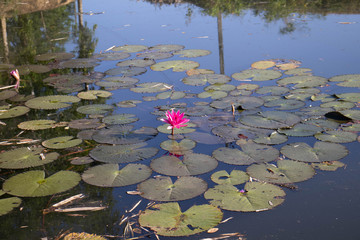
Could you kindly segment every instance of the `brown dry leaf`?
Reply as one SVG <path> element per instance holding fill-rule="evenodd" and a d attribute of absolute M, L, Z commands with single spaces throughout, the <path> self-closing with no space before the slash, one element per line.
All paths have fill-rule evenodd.
<path fill-rule="evenodd" d="M 275 62 L 274 61 L 270 61 L 265 60 L 261 61 L 258 61 L 251 64 L 251 67 L 255 69 L 265 69 L 270 68 L 274 66 L 275 66 Z"/>
<path fill-rule="evenodd" d="M 279 64 L 275 66 L 278 67 L 280 69 L 285 71 L 288 70 L 294 69 L 299 67 L 299 65 L 295 63 L 282 63 L 284 64 Z"/>
<path fill-rule="evenodd" d="M 127 191 L 127 194 L 132 195 L 139 195 L 142 193 L 138 191 Z"/>
<path fill-rule="evenodd" d="M 212 228 L 207 231 L 209 233 L 214 233 L 218 231 L 220 229 L 218 228 Z"/>

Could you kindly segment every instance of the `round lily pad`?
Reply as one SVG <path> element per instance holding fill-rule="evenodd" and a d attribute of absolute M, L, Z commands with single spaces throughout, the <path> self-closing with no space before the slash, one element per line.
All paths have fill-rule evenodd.
<path fill-rule="evenodd" d="M 206 83 L 215 84 L 217 83 L 222 84 L 226 83 L 231 81 L 231 78 L 225 75 L 219 74 L 195 74 L 197 75 L 192 75 L 183 79 L 182 78 L 182 82 L 188 85 L 197 86 L 202 86 L 206 84 Z"/>
<path fill-rule="evenodd" d="M 118 46 L 113 48 L 112 51 L 123 51 L 121 52 L 131 53 L 140 52 L 144 51 L 148 49 L 148 47 L 143 45 L 125 45 L 121 46 Z"/>
<path fill-rule="evenodd" d="M 112 105 L 104 104 L 90 104 L 92 105 L 87 105 L 81 106 L 76 109 L 77 112 L 84 114 L 104 114 L 113 109 L 113 107 Z"/>
<path fill-rule="evenodd" d="M 30 121 L 26 121 L 22 122 L 19 124 L 18 125 L 19 128 L 25 130 L 39 130 L 48 129 L 54 127 L 54 126 L 56 122 L 53 120 L 32 120 Z"/>
<path fill-rule="evenodd" d="M 251 64 L 251 67 L 257 69 L 265 69 L 270 68 L 274 66 L 275 66 L 276 63 L 274 61 L 268 60 L 267 61 L 261 60 L 263 61 L 258 61 Z"/>
<path fill-rule="evenodd" d="M 167 203 L 154 205 L 142 212 L 139 217 L 139 222 L 141 226 L 150 228 L 159 235 L 168 236 L 187 236 L 202 232 L 212 228 L 219 224 L 223 215 L 220 209 L 210 205 L 195 205 L 184 212 L 181 211 L 179 204 L 175 202 L 176 203 Z"/>
<path fill-rule="evenodd" d="M 45 172 L 41 170 L 35 170 L 18 174 L 6 180 L 3 184 L 3 190 L 9 194 L 17 196 L 26 197 L 34 197 L 47 196 L 55 194 L 66 191 L 74 187 L 78 184 L 81 179 L 80 175 L 78 173 L 70 171 L 60 171 L 54 174 L 49 177 L 45 178 Z"/>
<path fill-rule="evenodd" d="M 275 131 L 268 135 L 259 136 L 253 140 L 254 142 L 259 144 L 274 145 L 284 143 L 288 140 L 287 136 L 279 133 L 280 132 Z"/>
<path fill-rule="evenodd" d="M 206 91 L 204 92 L 203 92 L 197 95 L 199 99 L 200 98 L 208 98 L 210 97 L 212 99 L 220 99 L 226 97 L 228 94 L 226 92 L 222 91 Z"/>
<path fill-rule="evenodd" d="M 58 158 L 59 154 L 55 152 L 47 153 L 42 153 L 45 149 L 40 146 L 36 147 L 35 145 L 31 147 L 26 147 L 18 148 L 0 153 L 0 168 L 11 169 L 19 169 L 40 166 L 54 161 Z"/>
<path fill-rule="evenodd" d="M 346 147 L 342 145 L 337 143 L 321 142 L 315 142 L 314 149 L 306 143 L 302 142 L 297 142 L 295 143 L 291 143 L 281 148 L 280 152 L 287 157 L 294 160 L 306 162 L 314 162 L 333 161 L 338 160 L 344 157 L 349 153 Z"/>
<path fill-rule="evenodd" d="M 56 109 L 65 108 L 71 106 L 71 103 L 75 103 L 80 101 L 80 98 L 76 97 L 77 96 L 63 95 L 53 95 L 51 96 L 43 96 L 34 98 L 27 101 L 25 103 L 26 106 L 33 109 Z"/>
<path fill-rule="evenodd" d="M 186 153 L 182 160 L 175 156 L 169 155 L 171 156 L 164 156 L 152 160 L 150 167 L 155 171 L 162 174 L 172 176 L 182 176 L 197 175 L 205 173 L 211 171 L 216 168 L 218 164 L 216 160 L 210 156 L 204 154 L 190 153 Z"/>
<path fill-rule="evenodd" d="M 291 76 L 293 77 L 288 77 L 281 79 L 277 81 L 277 84 L 281 86 L 285 85 L 294 84 L 294 87 L 297 88 L 308 88 L 321 86 L 326 84 L 328 81 L 326 78 L 317 76 Z"/>
<path fill-rule="evenodd" d="M 185 111 L 187 115 L 192 116 L 205 116 L 210 115 L 216 111 L 215 109 L 209 106 L 205 105 L 198 106 L 190 107 L 188 107 Z"/>
<path fill-rule="evenodd" d="M 93 134 L 93 140 L 99 143 L 116 144 L 133 144 L 146 141 L 152 139 L 157 135 L 158 131 L 151 127 L 141 127 L 143 128 L 133 130 L 134 126 L 130 125 L 121 125 L 119 126 L 115 125 L 99 130 Z"/>
<path fill-rule="evenodd" d="M 82 174 L 82 178 L 86 183 L 97 186 L 104 187 L 119 187 L 136 184 L 145 180 L 151 176 L 152 171 L 148 166 L 141 164 L 129 164 L 122 168 L 120 168 L 118 164 L 105 164 L 92 167 L 87 170 Z"/>
<path fill-rule="evenodd" d="M 345 164 L 339 161 L 328 161 L 330 162 L 315 163 L 311 163 L 311 166 L 315 168 L 315 169 L 319 169 L 325 171 L 336 171 L 337 169 L 345 166 Z"/>
<path fill-rule="evenodd" d="M 3 100 L 11 98 L 17 95 L 19 93 L 13 90 L 4 90 L 0 92 L 1 93 L 0 96 L 0 100 Z"/>
<path fill-rule="evenodd" d="M 169 58 L 173 56 L 173 54 L 169 52 L 160 52 L 154 51 L 156 52 L 146 52 L 137 54 L 138 59 L 139 58 L 148 59 L 158 60 L 165 59 Z"/>
<path fill-rule="evenodd" d="M 293 126 L 289 128 L 282 128 L 278 129 L 278 132 L 284 134 L 288 136 L 295 136 L 299 137 L 312 136 L 317 133 L 322 131 L 323 130 L 321 127 L 309 124 L 302 123 L 298 123 Z"/>
<path fill-rule="evenodd" d="M 360 86 L 360 74 L 348 74 L 344 75 L 341 75 L 333 77 L 328 80 L 331 82 L 341 82 L 336 84 L 339 86 L 346 87 L 355 87 L 359 88 Z"/>
<path fill-rule="evenodd" d="M 197 126 L 196 125 L 190 122 L 188 124 L 187 122 L 187 127 L 175 128 L 174 129 L 174 134 L 183 134 L 190 133 L 196 131 L 193 127 Z M 171 134 L 172 130 L 167 128 L 171 125 L 167 124 L 163 124 L 165 125 L 160 125 L 157 129 L 159 132 L 167 134 Z"/>
<path fill-rule="evenodd" d="M 116 104 L 118 107 L 125 108 L 130 108 L 138 106 L 136 105 L 138 104 L 142 102 L 143 101 L 137 100 L 123 100 L 125 101 L 121 101 Z"/>
<path fill-rule="evenodd" d="M 78 145 L 82 143 L 82 140 L 80 139 L 74 139 L 74 137 L 72 136 L 63 136 L 61 137 L 57 137 L 43 141 L 42 144 L 45 147 L 53 149 L 63 149 L 73 147 Z"/>
<path fill-rule="evenodd" d="M 282 76 L 282 73 L 278 71 L 274 70 L 260 69 L 248 69 L 250 70 L 245 70 L 238 73 L 236 73 L 232 74 L 232 78 L 236 79 L 234 80 L 244 81 L 249 80 L 249 79 L 253 81 L 266 81 L 276 79 Z"/>
<path fill-rule="evenodd" d="M 113 68 L 106 71 L 105 70 L 105 74 L 113 76 L 116 75 L 120 75 L 126 77 L 128 77 L 140 75 L 146 72 L 147 71 L 146 68 L 142 67 L 125 66 L 121 66 L 119 67 Z"/>
<path fill-rule="evenodd" d="M 112 93 L 107 91 L 101 90 L 89 90 L 85 92 L 79 92 L 77 96 L 82 99 L 87 100 L 94 100 L 99 98 L 97 97 L 105 98 L 109 97 L 113 94 Z"/>
<path fill-rule="evenodd" d="M 75 157 L 75 158 L 71 160 L 71 164 L 76 165 L 81 165 L 88 164 L 94 162 L 94 161 L 91 157 L 87 156 L 83 156 L 85 157 Z"/>
<path fill-rule="evenodd" d="M 93 58 L 81 58 L 77 59 L 72 59 L 65 61 L 59 63 L 58 68 L 91 68 L 95 67 L 99 65 L 98 60 Z"/>
<path fill-rule="evenodd" d="M 240 190 L 234 186 L 229 184 L 221 184 L 214 187 L 205 192 L 204 197 L 210 200 L 211 205 L 217 206 L 223 209 L 233 211 L 252 212 L 269 210 L 279 205 L 284 202 L 285 192 L 279 187 L 269 183 L 251 182 L 247 182 L 245 185 L 244 190 Z"/>
<path fill-rule="evenodd" d="M 301 118 L 294 114 L 289 112 L 273 111 L 264 111 L 266 112 L 261 112 L 256 115 L 250 115 L 242 116 L 239 120 L 242 124 L 254 127 L 257 127 L 269 129 L 275 129 L 287 127 L 290 127 L 297 123 L 301 121 Z"/>
<path fill-rule="evenodd" d="M 301 162 L 289 160 L 282 160 L 277 162 L 277 166 L 273 164 L 269 164 L 265 163 L 256 165 L 252 165 L 247 168 L 247 173 L 252 177 L 262 181 L 273 183 L 281 184 L 285 184 L 299 182 L 304 181 L 313 177 L 315 173 L 315 171 L 309 164 Z"/>
<path fill-rule="evenodd" d="M 165 99 L 169 98 L 173 100 L 184 98 L 186 96 L 185 92 L 177 91 L 169 91 L 161 93 L 160 93 L 156 95 L 156 98 L 159 99 Z"/>
<path fill-rule="evenodd" d="M 153 147 L 145 148 L 143 147 L 147 145 L 146 143 L 136 143 L 138 144 L 122 145 L 99 145 L 90 151 L 89 155 L 94 159 L 101 162 L 110 163 L 126 163 L 133 162 L 146 159 L 152 157 L 156 155 L 159 149 Z"/>
<path fill-rule="evenodd" d="M 138 85 L 135 88 L 131 88 L 130 90 L 137 93 L 151 93 L 162 92 L 171 89 L 171 85 L 163 83 L 157 82 L 145 82 L 147 83 L 136 84 Z"/>
<path fill-rule="evenodd" d="M 158 176 L 155 178 L 151 178 L 143 182 L 138 185 L 138 191 L 141 192 L 141 196 L 147 199 L 155 201 L 179 201 L 193 198 L 205 192 L 207 188 L 207 183 L 203 180 L 199 178 L 190 176 L 184 176 L 179 178 L 173 183 L 170 177 L 164 176 Z"/>
<path fill-rule="evenodd" d="M 238 185 L 246 182 L 249 180 L 249 176 L 246 172 L 238 170 L 232 170 L 230 174 L 226 171 L 225 170 L 221 170 L 221 171 L 216 172 L 211 175 L 211 180 L 216 183 L 219 184 L 223 184 Z"/>
<path fill-rule="evenodd" d="M 275 86 L 264 86 L 262 87 L 257 89 L 256 92 L 256 93 L 261 94 L 266 94 L 270 93 L 272 95 L 281 95 L 285 94 L 289 92 L 289 89 L 285 87 Z"/>
<path fill-rule="evenodd" d="M 130 59 L 132 60 L 128 60 L 117 63 L 116 66 L 125 67 L 125 66 L 138 67 L 145 67 L 150 66 L 156 63 L 154 60 L 150 59 Z"/>
<path fill-rule="evenodd" d="M 156 45 L 149 48 L 149 51 L 166 52 L 178 51 L 183 49 L 184 47 L 183 45 L 171 44 L 158 44 L 160 45 Z"/>
<path fill-rule="evenodd" d="M 264 100 L 258 97 L 246 96 L 238 96 L 236 97 L 230 96 L 217 100 L 213 100 L 215 101 L 211 102 L 210 106 L 219 109 L 231 109 L 233 104 L 234 108 L 246 109 L 253 109 L 261 106 L 264 104 Z"/>
<path fill-rule="evenodd" d="M 172 61 L 168 61 L 160 62 L 155 64 L 150 67 L 153 71 L 164 71 L 170 69 L 171 69 L 175 72 L 179 72 L 186 71 L 191 69 L 196 68 L 200 66 L 200 64 L 194 61 L 186 60 L 170 60 Z"/>
<path fill-rule="evenodd" d="M 21 206 L 20 205 L 22 201 L 20 198 L 16 197 L 12 197 L 8 198 L 0 199 L 0 216 L 4 215 L 10 212 L 15 208 L 19 206 Z"/>
<path fill-rule="evenodd" d="M 308 68 L 297 68 L 293 69 L 287 70 L 284 72 L 284 74 L 289 75 L 312 75 L 312 69 Z"/>
<path fill-rule="evenodd" d="M 40 61 L 58 60 L 58 61 L 71 59 L 71 58 L 75 57 L 75 55 L 71 53 L 62 52 L 59 52 L 55 53 L 48 53 L 37 55 L 35 56 L 35 60 Z"/>
<path fill-rule="evenodd" d="M 78 129 L 91 129 L 100 127 L 103 124 L 97 119 L 90 119 L 84 118 L 86 119 L 79 119 L 73 120 L 67 125 L 71 128 Z"/>
<path fill-rule="evenodd" d="M 204 88 L 205 91 L 223 91 L 228 92 L 234 90 L 236 87 L 234 85 L 228 84 L 213 84 Z"/>
<path fill-rule="evenodd" d="M 263 103 L 265 107 L 273 107 L 277 109 L 278 110 L 292 110 L 300 108 L 304 106 L 305 106 L 305 102 L 297 100 L 289 99 L 280 99 L 276 100 Z"/>
<path fill-rule="evenodd" d="M 117 114 L 108 116 L 103 118 L 102 121 L 103 122 L 107 124 L 127 124 L 132 123 L 138 121 L 138 118 L 133 114 L 128 114 L 124 113 L 122 114 Z"/>
<path fill-rule="evenodd" d="M 196 142 L 192 140 L 188 139 L 184 139 L 179 142 L 178 142 L 175 140 L 167 140 L 161 143 L 160 146 L 163 149 L 168 151 L 173 154 L 182 155 L 187 151 L 191 150 L 192 149 L 196 146 Z"/>
<path fill-rule="evenodd" d="M 350 109 L 354 107 L 355 107 L 355 103 L 344 101 L 338 100 L 340 101 L 331 101 L 321 104 L 320 107 L 331 108 L 335 109 L 337 111 L 343 110 Z"/>
<path fill-rule="evenodd" d="M 185 49 L 187 50 L 182 50 L 174 52 L 173 54 L 176 55 L 181 55 L 178 57 L 184 57 L 191 58 L 205 56 L 210 54 L 211 52 L 207 50 L 197 49 Z"/>
<path fill-rule="evenodd" d="M 15 118 L 13 117 L 21 116 L 29 112 L 31 110 L 27 107 L 23 106 L 18 106 L 5 110 L 0 110 L 0 119 Z"/>
<path fill-rule="evenodd" d="M 335 143 L 346 143 L 356 141 L 358 136 L 356 133 L 343 131 L 339 131 L 333 130 L 334 131 L 329 131 L 321 132 L 317 133 L 314 135 L 316 139 L 323 141 Z"/>

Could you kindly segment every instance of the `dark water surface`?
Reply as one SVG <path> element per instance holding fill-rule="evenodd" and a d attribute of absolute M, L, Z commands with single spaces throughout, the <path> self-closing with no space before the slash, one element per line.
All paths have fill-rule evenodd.
<path fill-rule="evenodd" d="M 213 52 L 207 56 L 191 59 L 200 63 L 200 68 L 209 69 L 228 75 L 248 69 L 253 62 L 268 59 L 293 59 L 301 62 L 301 67 L 311 68 L 314 75 L 328 78 L 338 75 L 360 73 L 360 7 L 357 1 L 333 1 L 306 6 L 280 5 L 278 9 L 260 3 L 248 8 L 245 0 L 243 9 L 230 8 L 219 12 L 206 6 L 205 1 L 190 1 L 172 4 L 156 4 L 151 1 L 111 0 L 87 0 L 82 2 L 84 32 L 77 33 L 78 17 L 76 3 L 71 3 L 58 9 L 43 12 L 47 21 L 45 25 L 38 12 L 7 18 L 7 27 L 9 54 L 4 48 L 0 48 L 0 63 L 8 62 L 17 65 L 33 63 L 35 55 L 53 51 L 73 52 L 77 57 L 88 57 L 95 53 L 103 52 L 113 46 L 135 45 L 181 44 L 187 49 L 205 49 Z M 198 239 L 215 237 L 222 233 L 241 232 L 246 239 L 286 240 L 319 239 L 333 240 L 342 239 L 359 239 L 358 232 L 360 205 L 360 154 L 359 141 L 344 144 L 351 152 L 342 160 L 347 166 L 334 172 L 317 171 L 312 179 L 297 184 L 298 190 L 284 189 L 287 195 L 283 204 L 271 210 L 257 213 L 238 213 L 224 210 L 224 218 L 233 217 L 229 222 L 219 225 L 219 232 L 212 234 L 204 233 L 188 237 L 180 237 L 176 239 Z M 39 239 L 43 237 L 54 239 L 66 230 L 98 234 L 119 235 L 123 234 L 123 226 L 119 226 L 120 217 L 142 197 L 127 195 L 125 191 L 136 190 L 136 185 L 120 188 L 100 188 L 82 183 L 64 197 L 84 193 L 89 196 L 88 201 L 100 201 L 109 207 L 105 211 L 83 213 L 87 216 L 70 216 L 60 213 L 51 213 L 44 216 L 40 212 L 50 204 L 61 200 L 52 201 L 50 197 L 32 199 L 24 198 L 21 211 L 17 208 L 7 215 L 1 216 L 0 239 Z M 116 109 L 114 113 L 134 113 L 141 119 L 134 125 L 156 127 L 162 124 L 152 115 L 148 117 L 154 106 L 182 102 L 203 101 L 196 99 L 165 100 L 154 103 L 143 102 L 138 108 L 126 109 Z M 149 68 L 147 73 L 136 77 L 142 82 L 165 82 L 175 86 L 175 90 L 181 90 L 185 86 L 179 81 L 186 76 L 183 72 L 175 73 L 170 70 L 162 72 L 152 72 Z M 107 103 L 115 103 L 129 99 L 142 99 L 141 94 L 135 94 L 127 90 L 115 90 Z M 4 127 L 0 128 L 2 139 L 11 138 L 19 132 L 11 121 L 5 121 L 13 131 L 9 131 Z M 180 202 L 180 206 L 185 209 L 195 204 L 208 203 L 202 195 L 196 198 Z M 100 72 L 113 68 L 118 61 L 104 61 L 93 70 Z M 219 146 L 200 144 L 195 148 L 196 152 L 209 154 Z M 44 86 L 35 84 L 33 92 L 38 96 L 54 93 Z M 157 146 L 168 137 L 160 132 L 157 137 L 149 142 L 149 146 Z M 247 169 L 244 167 L 219 163 L 218 170 Z M 56 169 L 71 169 L 70 163 L 58 163 L 51 166 L 50 173 Z M 315 142 L 315 137 L 291 138 L 288 142 L 305 141 L 311 144 Z M 16 172 L 1 169 L 0 176 L 3 181 Z M 30 115 L 31 119 L 46 117 L 46 113 L 39 111 Z M 209 178 L 214 171 L 199 176 L 213 186 Z M 3 72 L 0 78 L 5 85 L 10 77 Z M 332 85 L 325 93 L 335 93 L 338 89 Z M 149 201 L 144 199 L 138 208 L 143 210 Z M 89 166 L 72 168 L 80 173 Z M 46 78 L 50 73 L 45 73 L 33 78 Z M 203 87 L 193 88 L 185 87 L 201 93 Z M 67 134 L 63 132 L 52 132 L 53 136 Z M 254 82 L 262 86 L 271 84 L 267 82 Z M 161 149 L 156 157 L 162 156 L 166 152 Z M 345 91 L 359 92 L 357 87 Z M 32 92 L 29 88 L 24 90 L 28 94 Z M 142 163 L 149 164 L 151 158 Z M 47 38 L 43 33 L 46 26 Z M 153 235 L 147 239 L 157 239 Z M 170 239 L 160 235 L 160 239 Z M 42 135 L 45 140 L 51 137 Z M 69 114 L 69 118 L 78 116 Z"/>

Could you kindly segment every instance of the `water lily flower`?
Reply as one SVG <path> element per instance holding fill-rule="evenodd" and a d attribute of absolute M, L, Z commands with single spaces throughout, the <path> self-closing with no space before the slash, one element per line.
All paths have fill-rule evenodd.
<path fill-rule="evenodd" d="M 185 123 L 189 122 L 189 119 L 185 118 L 184 117 L 184 113 L 180 113 L 180 111 L 179 109 L 176 113 L 173 108 L 171 111 L 167 111 L 165 115 L 166 115 L 167 118 L 165 119 L 160 119 L 160 120 L 169 124 L 171 125 L 166 129 L 172 129 L 172 136 L 174 133 L 174 128 L 179 128 L 188 126 Z"/>
<path fill-rule="evenodd" d="M 20 75 L 18 69 L 14 70 L 9 73 L 16 79 L 16 84 L 14 86 L 15 89 L 18 89 L 20 85 Z"/>

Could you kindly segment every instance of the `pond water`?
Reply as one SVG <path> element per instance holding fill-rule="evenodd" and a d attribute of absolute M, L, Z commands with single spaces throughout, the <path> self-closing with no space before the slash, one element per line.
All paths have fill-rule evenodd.
<path fill-rule="evenodd" d="M 234 121 L 238 124 L 245 116 L 279 109 L 275 107 L 246 108 L 247 104 L 252 104 L 263 95 L 252 90 L 251 98 L 247 99 L 246 92 L 225 92 L 244 99 L 242 111 L 237 108 L 233 118 L 231 103 L 224 108 L 203 107 L 207 112 L 198 116 L 190 107 L 212 104 L 216 99 L 198 97 L 210 83 L 186 84 L 182 80 L 188 76 L 186 71 L 156 71 L 147 66 L 145 73 L 130 77 L 140 80 L 137 85 L 148 82 L 157 82 L 173 91 L 186 94 L 185 98 L 173 99 L 167 98 L 148 101 L 143 97 L 154 97 L 160 93 L 136 93 L 127 87 L 109 89 L 99 86 L 109 77 L 122 76 L 124 71 L 102 76 L 106 71 L 116 68 L 118 62 L 142 57 L 138 51 L 123 59 L 109 60 L 101 59 L 116 46 L 139 45 L 150 47 L 158 45 L 180 45 L 187 49 L 200 49 L 212 52 L 206 56 L 185 58 L 175 55 L 170 58 L 154 60 L 158 63 L 173 60 L 189 60 L 199 62 L 199 68 L 213 70 L 215 74 L 223 74 L 231 78 L 229 84 L 240 88 L 254 83 L 260 87 L 277 85 L 277 80 L 288 77 L 285 71 L 275 67 L 267 68 L 281 73 L 281 77 L 273 80 L 253 81 L 248 77 L 237 80 L 234 74 L 251 68 L 252 63 L 264 60 L 271 60 L 277 64 L 288 63 L 301 68 L 309 68 L 313 76 L 326 78 L 326 83 L 313 86 L 329 99 L 338 100 L 341 93 L 358 93 L 360 77 L 354 77 L 354 87 L 343 87 L 327 81 L 333 77 L 348 74 L 359 74 L 360 50 L 360 4 L 356 1 L 298 1 L 273 1 L 267 4 L 257 0 L 253 5 L 245 1 L 190 1 L 173 1 L 161 3 L 153 1 L 110 0 L 106 1 L 88 0 L 82 3 L 82 18 L 79 18 L 78 2 L 73 2 L 55 9 L 6 17 L 7 34 L 2 36 L 3 46 L 0 50 L 0 86 L 14 84 L 9 71 L 18 68 L 22 79 L 20 93 L 25 95 L 46 96 L 67 94 L 75 96 L 84 89 L 70 91 L 50 86 L 41 81 L 49 77 L 75 73 L 91 76 L 87 89 L 108 90 L 112 93 L 111 97 L 77 101 L 66 108 L 43 110 L 44 105 L 31 108 L 26 115 L 1 119 L 0 148 L 3 154 L 12 149 L 39 145 L 42 141 L 61 136 L 76 136 L 80 130 L 67 124 L 44 130 L 22 130 L 17 127 L 21 122 L 40 119 L 49 119 L 58 123 L 100 116 L 90 116 L 77 111 L 78 107 L 99 104 L 107 104 L 113 107 L 111 111 L 105 111 L 104 116 L 119 114 L 132 114 L 139 120 L 130 124 L 136 129 L 143 127 L 155 129 L 164 124 L 159 120 L 171 104 L 180 103 L 187 105 L 176 105 L 196 127 L 195 134 L 185 135 L 187 139 L 194 139 L 198 144 L 191 150 L 195 153 L 212 156 L 214 151 L 220 148 L 243 149 L 237 140 L 248 142 L 255 139 L 257 123 L 266 125 L 270 118 L 266 118 L 259 123 L 244 120 L 246 126 L 256 126 L 248 131 L 241 131 L 236 128 L 217 134 L 224 138 L 238 131 L 227 143 L 218 143 L 213 140 L 215 128 Z M 286 194 L 283 203 L 267 211 L 250 212 L 222 210 L 222 219 L 233 218 L 216 226 L 219 230 L 215 233 L 202 232 L 191 236 L 181 236 L 176 239 L 192 239 L 215 238 L 226 233 L 238 233 L 242 234 L 224 239 L 357 239 L 357 231 L 360 196 L 360 172 L 358 130 L 354 129 L 352 133 L 356 140 L 338 144 L 346 147 L 349 153 L 338 160 L 346 164 L 335 171 L 323 171 L 316 168 L 314 177 L 281 187 Z M 131 239 L 131 231 L 125 231 L 127 223 L 132 223 L 135 238 L 148 233 L 139 227 L 136 216 L 120 224 L 122 218 L 145 210 L 151 201 L 127 192 L 137 190 L 137 184 L 120 187 L 98 187 L 81 180 L 76 186 L 67 191 L 42 197 L 20 197 L 21 204 L 8 213 L 1 216 L 2 222 L 0 229 L 1 239 L 60 239 L 66 234 L 72 232 L 85 232 L 104 236 L 110 239 Z M 56 161 L 40 166 L 21 169 L 1 168 L 0 174 L 2 183 L 21 173 L 32 170 L 44 170 L 48 177 L 63 169 L 82 174 L 90 168 L 104 164 L 104 160 L 81 165 L 74 165 L 69 162 L 75 157 L 86 156 L 99 142 L 84 139 L 81 145 L 55 151 L 60 154 Z M 75 58 L 89 58 L 98 53 L 98 66 L 82 68 L 72 66 L 60 68 L 61 60 L 39 61 L 52 68 L 48 70 L 28 67 L 38 63 L 36 56 L 50 52 L 62 52 L 73 53 Z M 65 213 L 51 212 L 44 215 L 43 210 L 64 199 L 82 193 L 86 196 L 68 207 L 91 207 L 106 206 L 103 210 Z M 160 131 L 148 140 L 146 147 L 158 149 L 157 153 L 137 162 L 149 166 L 152 161 L 170 154 L 159 145 L 169 139 L 170 131 Z M 195 176 L 204 180 L 210 189 L 216 185 L 211 179 L 211 175 L 218 171 L 246 170 L 248 165 L 226 164 L 223 159 L 218 159 L 217 168 Z M 320 141 L 312 135 L 304 137 L 289 135 L 287 141 L 270 147 L 279 150 L 288 144 L 305 142 L 311 146 Z M 178 201 L 183 212 L 194 205 L 209 204 L 210 200 L 201 194 L 194 198 Z M 326 103 L 313 97 L 325 96 L 314 93 L 303 99 L 307 107 Z M 24 106 L 24 101 L 3 100 L 1 105 Z M 119 106 L 120 102 L 129 100 L 139 101 L 135 107 Z M 358 110 L 359 97 L 344 100 L 352 103 L 351 109 Z M 41 140 L 33 144 L 16 144 L 22 139 Z M 351 117 L 350 123 L 358 123 L 360 116 L 355 112 Z M 328 148 L 322 153 L 327 159 L 326 151 L 336 154 L 342 150 Z M 305 106 L 283 111 L 297 113 Z M 133 212 L 128 212 L 139 200 L 143 200 Z M 285 84 L 289 91 L 295 89 L 294 84 Z M 282 150 L 278 157 L 289 159 L 286 155 Z M 221 120 L 209 120 L 215 116 L 222 116 Z M 174 239 L 160 234 L 159 239 Z M 153 233 L 144 239 L 156 239 Z M 1 199 L 10 198 L 10 194 L 3 194 Z M 342 131 L 345 124 L 334 128 Z M 343 109 L 330 110 L 339 114 Z M 151 178 L 161 173 L 153 171 Z M 107 134 L 103 141 L 110 143 Z M 269 162 L 277 164 L 277 157 Z M 120 163 L 121 168 L 129 163 Z M 151 53 L 156 51 L 150 49 L 145 51 Z M 245 187 L 237 184 L 239 190 Z M 324 112 L 319 118 L 325 119 Z M 0 164 L 5 160 L 0 156 Z M 305 116 L 309 119 L 315 116 Z"/>

